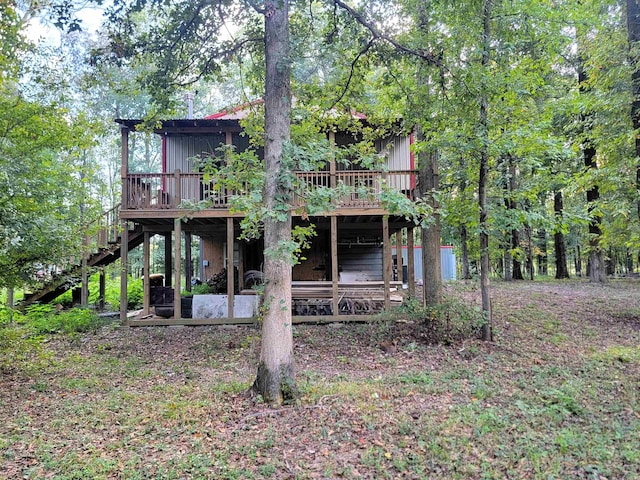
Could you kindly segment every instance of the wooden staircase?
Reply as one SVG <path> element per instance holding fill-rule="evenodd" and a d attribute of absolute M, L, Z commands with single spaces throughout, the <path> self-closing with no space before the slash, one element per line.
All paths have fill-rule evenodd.
<path fill-rule="evenodd" d="M 109 265 L 119 259 L 121 255 L 121 241 L 119 215 L 119 205 L 104 213 L 100 220 L 89 227 L 93 234 L 86 237 L 85 243 L 88 249 L 86 265 L 89 270 Z M 37 302 L 42 303 L 49 303 L 67 291 L 77 286 L 81 281 L 82 261 L 73 261 L 60 273 L 56 274 L 39 288 L 32 293 L 26 294 L 24 298 L 17 306 L 23 308 Z M 129 229 L 128 244 L 129 251 L 143 243 L 144 236 L 140 225 L 136 225 L 134 229 Z"/>

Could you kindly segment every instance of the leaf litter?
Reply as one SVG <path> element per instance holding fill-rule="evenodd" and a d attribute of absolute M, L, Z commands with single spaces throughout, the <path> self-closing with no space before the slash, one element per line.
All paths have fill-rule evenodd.
<path fill-rule="evenodd" d="M 256 327 L 108 328 L 78 338 L 54 337 L 46 346 L 55 353 L 55 363 L 37 375 L 0 375 L 0 478 L 289 478 L 294 479 L 335 478 L 541 478 L 628 479 L 640 477 L 639 343 L 640 283 L 628 280 L 596 285 L 576 280 L 568 282 L 497 282 L 492 285 L 495 343 L 485 343 L 472 338 L 450 345 L 430 345 L 416 339 L 412 321 L 394 322 L 385 320 L 362 324 L 295 326 L 294 338 L 297 378 L 302 395 L 296 405 L 275 409 L 245 395 L 254 377 L 259 351 L 259 331 Z M 475 283 L 448 285 L 448 293 L 477 306 L 480 294 Z M 383 351 L 381 342 L 392 341 L 395 348 Z"/>

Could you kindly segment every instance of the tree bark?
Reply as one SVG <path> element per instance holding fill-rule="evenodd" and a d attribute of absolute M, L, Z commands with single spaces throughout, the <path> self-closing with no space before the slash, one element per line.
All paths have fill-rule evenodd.
<path fill-rule="evenodd" d="M 636 188 L 640 193 L 640 50 L 640 10 L 640 2 L 637 0 L 627 0 L 627 17 L 628 39 L 630 54 L 630 63 L 632 67 L 632 93 L 631 116 L 633 126 L 635 133 L 636 175 Z M 638 217 L 640 220 L 640 200 L 637 201 L 637 211 Z"/>
<path fill-rule="evenodd" d="M 530 225 L 525 225 L 526 249 L 526 268 L 529 280 L 534 281 L 534 274 L 533 247 L 533 238 L 532 229 Z"/>
<path fill-rule="evenodd" d="M 537 245 L 539 253 L 536 254 L 538 269 L 538 273 L 541 275 L 547 275 L 548 273 L 547 241 L 547 233 L 545 229 L 537 229 Z"/>
<path fill-rule="evenodd" d="M 604 263 L 604 255 L 600 246 L 601 228 L 601 215 L 597 212 L 596 207 L 600 196 L 598 185 L 594 184 L 587 190 L 586 194 L 589 216 L 590 216 L 589 231 L 589 268 L 588 275 L 591 282 L 606 282 L 606 269 Z M 586 132 L 582 147 L 585 169 L 593 171 L 598 169 L 596 158 L 596 149 L 589 137 L 588 126 L 585 125 Z M 578 74 L 579 90 L 582 94 L 587 91 L 586 83 L 588 79 L 588 75 L 581 61 L 578 67 Z M 586 125 L 587 123 L 588 113 L 581 118 Z"/>
<path fill-rule="evenodd" d="M 485 323 L 482 328 L 481 338 L 485 341 L 493 341 L 492 324 L 492 318 L 489 277 L 490 271 L 487 195 L 487 188 L 489 172 L 489 144 L 488 119 L 488 95 L 485 79 L 480 95 L 480 108 L 479 123 L 481 134 L 481 143 L 478 200 L 480 213 L 479 217 L 480 239 L 480 278 L 482 307 L 485 317 Z M 483 67 L 483 75 L 488 75 L 489 57 L 491 38 L 490 24 L 492 0 L 484 0 L 483 9 L 483 21 L 482 50 L 481 66 Z"/>
<path fill-rule="evenodd" d="M 265 135 L 264 158 L 266 174 L 263 201 L 269 214 L 264 220 L 264 243 L 265 253 L 264 266 L 265 284 L 263 306 L 261 355 L 253 390 L 261 395 L 266 403 L 278 405 L 293 399 L 296 394 L 293 351 L 291 288 L 292 272 L 291 260 L 286 247 L 291 240 L 291 215 L 288 209 L 278 209 L 278 202 L 289 202 L 291 188 L 287 179 L 288 165 L 283 159 L 283 146 L 290 138 L 291 89 L 290 84 L 290 56 L 288 0 L 276 0 L 264 4 L 266 73 L 265 82 Z"/>
<path fill-rule="evenodd" d="M 424 283 L 424 300 L 426 305 L 436 305 L 442 302 L 443 293 L 442 286 L 440 246 L 441 229 L 440 222 L 439 206 L 434 194 L 439 187 L 438 151 L 424 148 L 418 151 L 419 181 L 420 196 L 428 201 L 433 210 L 433 221 L 422 230 L 422 256 Z M 427 63 L 421 60 L 417 72 L 417 80 L 418 88 L 424 93 L 422 100 L 426 106 L 430 104 L 430 92 L 431 78 Z M 421 34 L 426 38 L 429 31 L 429 1 L 420 3 L 418 11 L 418 24 Z M 425 137 L 422 127 L 419 123 L 416 127 L 416 135 L 418 142 L 425 143 Z"/>
<path fill-rule="evenodd" d="M 503 259 L 504 276 L 504 280 L 509 282 L 513 281 L 512 267 L 513 259 L 511 252 L 511 247 L 510 236 L 509 234 L 509 239 L 505 243 L 505 247 Z"/>
<path fill-rule="evenodd" d="M 466 280 L 471 279 L 470 267 L 469 263 L 468 244 L 468 234 L 466 226 L 462 225 L 460 228 L 461 248 L 462 278 Z"/>
<path fill-rule="evenodd" d="M 554 192 L 554 213 L 556 222 L 554 237 L 555 264 L 556 268 L 555 279 L 566 279 L 570 277 L 567 264 L 566 245 L 562 229 L 563 207 L 563 198 L 562 193 L 559 189 Z"/>
<path fill-rule="evenodd" d="M 422 229 L 422 254 L 424 278 L 425 305 L 436 305 L 442 302 L 443 295 L 441 265 L 440 246 L 441 227 L 437 201 L 433 194 L 438 188 L 438 157 L 437 152 L 432 152 L 421 155 L 420 161 L 424 162 L 421 167 L 419 180 L 421 196 L 428 199 L 433 208 L 434 216 L 433 222 L 426 227 Z M 418 129 L 418 140 L 423 139 L 422 131 Z"/>
<path fill-rule="evenodd" d="M 510 154 L 507 157 L 508 162 L 507 166 L 508 170 L 507 176 L 508 196 L 506 200 L 508 209 L 513 212 L 517 207 L 515 199 L 515 191 L 517 187 L 517 171 L 514 156 Z M 522 265 L 517 253 L 520 248 L 520 233 L 517 228 L 513 228 L 511 238 L 511 246 L 512 252 L 516 252 L 516 256 L 512 254 L 512 280 L 523 280 Z"/>

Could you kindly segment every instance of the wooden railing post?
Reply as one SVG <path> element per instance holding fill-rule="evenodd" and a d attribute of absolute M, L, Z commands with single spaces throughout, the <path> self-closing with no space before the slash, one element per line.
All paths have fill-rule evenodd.
<path fill-rule="evenodd" d="M 174 181 L 175 191 L 173 203 L 172 207 L 177 209 L 182 200 L 181 181 L 181 170 L 177 169 L 174 173 Z"/>

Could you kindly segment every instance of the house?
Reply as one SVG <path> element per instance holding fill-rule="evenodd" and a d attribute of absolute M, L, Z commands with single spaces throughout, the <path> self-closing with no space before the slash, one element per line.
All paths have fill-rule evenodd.
<path fill-rule="evenodd" d="M 129 142 L 142 120 L 117 119 L 122 134 L 122 197 L 120 216 L 123 225 L 121 250 L 123 265 L 127 265 L 128 231 L 143 231 L 144 271 L 149 273 L 150 237 L 162 234 L 165 239 L 163 291 L 171 295 L 152 295 L 151 275 L 144 275 L 144 314 L 150 313 L 153 306 L 169 306 L 173 319 L 129 320 L 129 324 L 176 323 L 196 324 L 251 321 L 257 301 L 256 291 L 250 288 L 261 275 L 263 245 L 261 240 L 240 241 L 240 221 L 244 214 L 230 210 L 230 198 L 247 192 L 213 188 L 216 180 L 198 171 L 194 158 L 214 154 L 220 145 L 232 145 L 238 153 L 251 147 L 240 123 L 245 110 L 238 109 L 199 119 L 180 119 L 164 120 L 155 125 L 155 133 L 161 137 L 162 172 L 131 173 L 128 168 Z M 309 219 L 295 209 L 303 199 L 294 197 L 293 225 L 314 224 L 317 232 L 301 262 L 293 267 L 293 284 L 294 320 L 340 318 L 373 313 L 390 308 L 403 281 L 409 285 L 412 295 L 415 282 L 413 258 L 408 259 L 407 279 L 403 279 L 403 268 L 393 268 L 392 245 L 400 246 L 404 235 L 413 255 L 413 222 L 399 215 L 390 214 L 383 206 L 380 197 L 384 185 L 400 192 L 411 200 L 415 199 L 416 177 L 411 149 L 412 136 L 396 135 L 376 141 L 376 148 L 385 153 L 385 167 L 375 170 L 332 162 L 320 172 L 295 172 L 300 179 L 314 185 L 334 186 L 341 184 L 355 187 L 335 201 L 335 209 Z M 184 318 L 185 303 L 180 297 L 180 284 L 189 287 L 194 277 L 193 265 L 203 281 L 215 275 L 226 275 L 227 294 L 212 299 L 193 297 L 193 319 Z M 354 141 L 350 133 L 330 131 L 326 133 L 332 145 L 341 146 Z M 126 321 L 127 276 L 122 274 L 121 318 Z M 184 204 L 200 204 L 205 201 L 205 207 L 185 211 Z M 214 306 L 208 310 L 201 302 L 212 301 Z"/>

